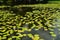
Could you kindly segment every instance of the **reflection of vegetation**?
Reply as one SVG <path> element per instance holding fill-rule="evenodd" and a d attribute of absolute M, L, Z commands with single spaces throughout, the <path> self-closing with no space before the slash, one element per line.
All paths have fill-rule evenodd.
<path fill-rule="evenodd" d="M 20 10 L 18 7 L 17 9 L 15 5 L 14 9 L 13 7 L 8 9 L 4 8 L 3 7 L 0 11 L 0 36 L 1 34 L 0 39 L 3 40 L 1 39 L 6 40 L 7 40 L 8 37 L 8 40 L 11 40 L 16 38 L 16 40 L 22 39 L 24 35 L 25 37 L 28 36 L 30 38 L 34 39 L 32 40 L 37 40 L 41 39 L 38 34 L 33 34 L 35 35 L 29 34 L 20 34 L 26 31 L 29 32 L 33 30 L 31 29 L 37 30 L 41 30 L 39 29 L 43 28 L 43 31 L 51 31 L 52 30 L 53 31 L 53 28 L 56 28 L 52 26 L 54 25 L 53 24 L 52 22 L 55 18 L 59 18 L 55 16 L 58 14 L 59 14 L 60 10 L 59 8 L 55 8 L 45 7 L 28 7 L 30 8 L 26 7 L 27 8 L 23 7 L 21 8 L 20 6 Z M 50 34 L 54 37 L 56 36 L 54 32 L 49 32 L 51 33 Z M 24 13 L 24 14 L 23 15 L 23 13 Z"/>

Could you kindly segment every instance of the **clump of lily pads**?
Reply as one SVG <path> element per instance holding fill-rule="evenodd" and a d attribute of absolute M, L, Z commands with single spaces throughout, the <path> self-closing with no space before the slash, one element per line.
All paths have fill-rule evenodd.
<path fill-rule="evenodd" d="M 31 31 L 33 30 L 31 29 L 38 30 L 39 30 L 43 28 L 43 31 L 50 31 L 50 34 L 54 37 L 56 37 L 56 34 L 55 34 L 53 29 L 56 27 L 52 25 L 54 25 L 53 20 L 60 17 L 60 16 L 56 17 L 59 13 L 59 10 L 57 10 L 54 8 L 31 8 L 34 10 L 30 12 L 26 12 L 26 14 L 24 16 L 20 15 L 16 15 L 16 14 L 12 12 L 12 14 L 10 11 L 6 10 L 0 10 L 0 33 L 1 37 L 0 35 L 1 40 L 4 39 L 2 40 L 7 40 L 8 37 L 8 40 L 12 40 L 12 39 L 16 38 L 16 40 L 20 40 L 19 39 L 21 40 L 22 37 L 27 36 L 31 38 L 33 39 L 31 40 L 39 40 L 39 39 L 43 40 L 45 39 L 41 39 L 38 34 L 33 34 L 35 35 L 29 34 L 20 34 L 26 31 L 30 32 Z"/>

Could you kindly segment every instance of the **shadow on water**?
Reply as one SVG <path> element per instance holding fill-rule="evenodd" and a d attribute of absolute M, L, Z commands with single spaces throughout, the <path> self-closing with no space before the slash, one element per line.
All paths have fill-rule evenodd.
<path fill-rule="evenodd" d="M 5 8 L 0 8 L 0 10 L 6 10 L 12 12 L 17 15 L 22 15 L 23 16 L 27 13 L 25 12 L 29 12 L 33 11 L 33 8 L 31 7 L 19 7 L 21 8 L 13 7 L 3 7 Z"/>
<path fill-rule="evenodd" d="M 12 12 L 16 14 L 17 15 L 21 15 L 23 16 L 27 13 L 25 12 L 31 12 L 33 10 L 32 7 L 22 7 L 20 8 L 11 8 L 10 12 L 11 11 L 14 11 Z"/>

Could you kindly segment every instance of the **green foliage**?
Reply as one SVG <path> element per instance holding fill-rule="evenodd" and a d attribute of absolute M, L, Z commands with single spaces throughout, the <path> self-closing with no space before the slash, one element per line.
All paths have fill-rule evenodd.
<path fill-rule="evenodd" d="M 14 10 L 17 10 L 18 9 L 19 11 L 16 11 L 16 13 L 14 13 L 14 11 L 11 11 L 11 10 L 4 10 L 4 8 L 2 8 L 3 10 L 0 10 L 0 34 L 1 36 L 0 37 L 1 39 L 0 40 L 4 39 L 3 40 L 7 40 L 8 37 L 8 40 L 12 40 L 13 38 L 16 38 L 16 40 L 19 40 L 20 39 L 21 40 L 21 39 L 23 36 L 27 36 L 33 39 L 33 40 L 39 40 L 40 39 L 42 40 L 39 36 L 38 34 L 34 34 L 33 36 L 32 34 L 21 34 L 21 33 L 24 33 L 26 30 L 27 32 L 31 32 L 33 28 L 35 30 L 37 31 L 37 30 L 40 30 L 42 28 L 44 29 L 44 31 L 55 31 L 53 30 L 55 27 L 53 25 L 54 25 L 53 22 L 54 19 L 59 18 L 60 16 L 59 16 L 60 11 L 59 8 L 50 8 L 50 7 L 32 7 L 32 11 L 30 10 L 29 12 L 28 11 L 24 12 L 25 10 L 23 11 L 23 8 L 21 10 L 19 10 L 20 7 L 17 8 L 17 9 Z M 50 32 L 51 35 L 54 37 L 56 36 L 54 32 Z M 21 15 L 21 13 L 23 14 L 23 12 L 26 14 L 23 16 L 23 15 Z M 26 27 L 25 25 L 27 25 Z M 16 35 L 18 35 L 16 36 Z M 13 8 L 13 7 L 12 7 Z M 15 8 L 15 7 L 14 8 Z M 57 9 L 58 9 L 58 10 Z M 21 12 L 22 11 L 22 12 Z M 18 13 L 18 14 L 17 14 Z M 58 16 L 57 15 L 58 15 Z"/>

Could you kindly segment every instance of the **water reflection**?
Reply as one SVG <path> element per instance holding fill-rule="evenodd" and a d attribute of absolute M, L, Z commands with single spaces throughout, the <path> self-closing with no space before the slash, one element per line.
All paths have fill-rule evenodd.
<path fill-rule="evenodd" d="M 54 39 L 56 40 L 60 40 L 60 35 L 56 35 L 58 36 Z"/>

